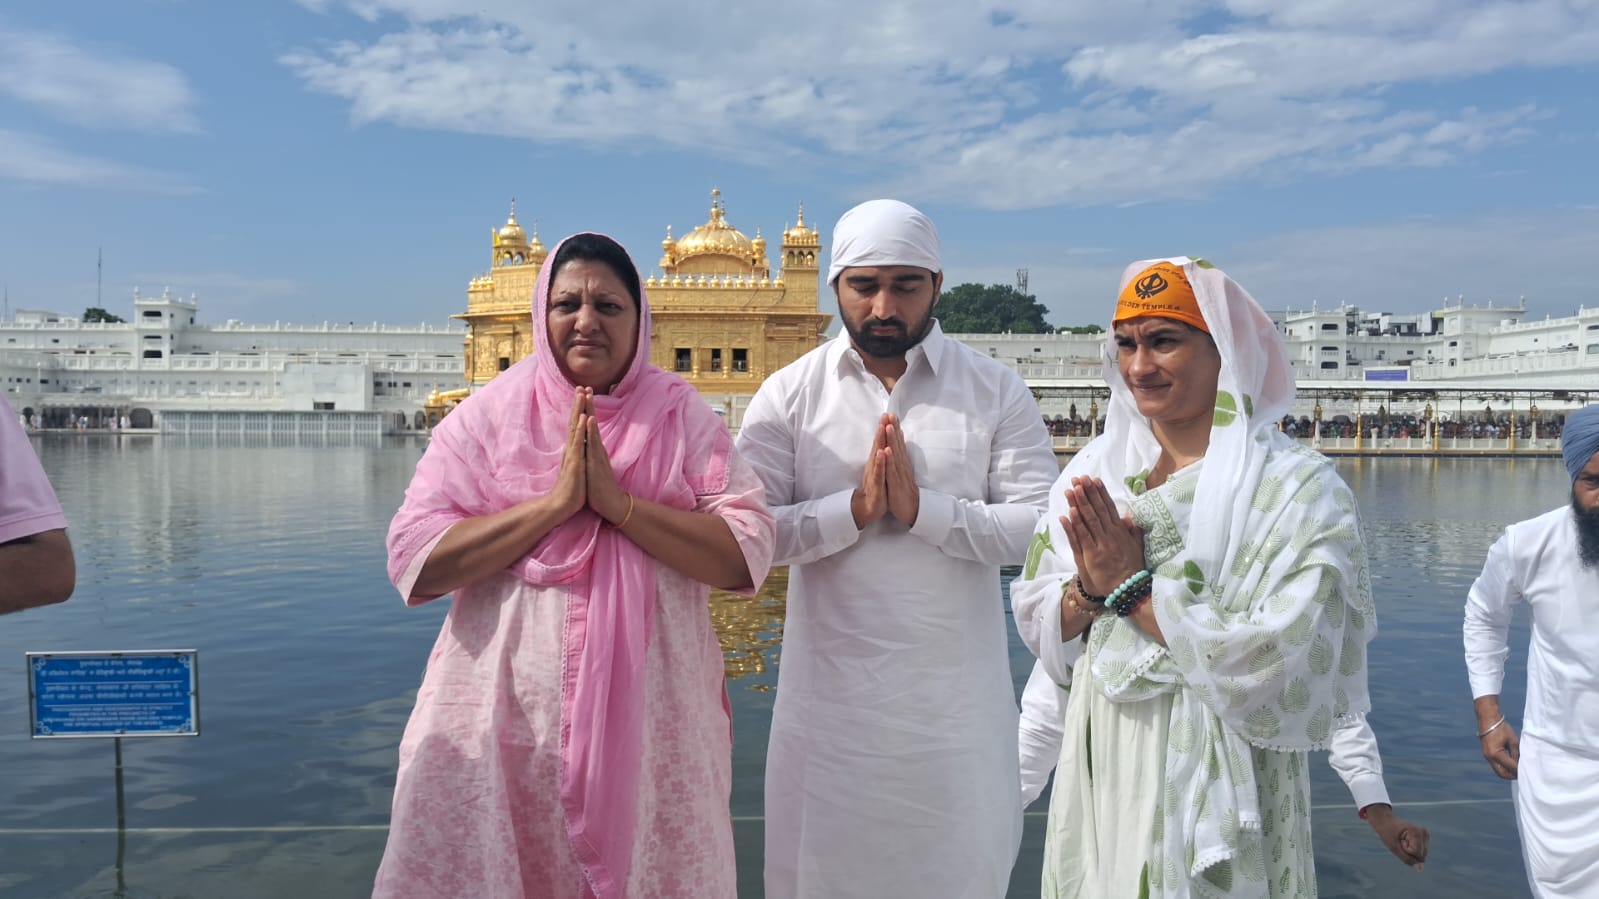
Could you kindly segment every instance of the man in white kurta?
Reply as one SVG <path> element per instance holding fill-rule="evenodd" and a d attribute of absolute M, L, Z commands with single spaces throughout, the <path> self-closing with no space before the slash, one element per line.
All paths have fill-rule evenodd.
<path fill-rule="evenodd" d="M 754 399 L 740 427 L 738 450 L 760 475 L 778 526 L 776 564 L 791 564 L 786 621 L 766 770 L 765 884 L 769 899 L 917 896 L 921 899 L 996 899 L 1004 895 L 1021 835 L 1014 703 L 998 567 L 1021 562 L 1058 467 L 1035 400 L 1015 372 L 943 335 L 932 315 L 941 279 L 936 233 L 924 214 L 896 201 L 873 201 L 847 212 L 836 229 L 829 281 L 838 293 L 845 332 L 767 379 Z M 862 497 L 873 492 L 874 471 L 886 471 L 888 506 L 860 527 Z"/>
<path fill-rule="evenodd" d="M 1514 781 L 1513 796 L 1529 880 L 1534 894 L 1545 899 L 1599 898 L 1599 406 L 1589 406 L 1569 417 L 1563 435 L 1563 456 L 1572 479 L 1571 504 L 1510 526 L 1489 550 L 1483 571 L 1470 590 L 1465 611 L 1465 650 L 1483 754 L 1497 775 Z M 1512 606 L 1519 601 L 1531 606 L 1532 632 L 1525 706 L 1519 735 L 1499 707 Z"/>

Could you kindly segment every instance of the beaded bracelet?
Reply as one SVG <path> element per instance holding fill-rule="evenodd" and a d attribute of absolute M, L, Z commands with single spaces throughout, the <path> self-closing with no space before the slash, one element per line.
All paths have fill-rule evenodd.
<path fill-rule="evenodd" d="M 1146 569 L 1141 569 L 1132 575 L 1113 590 L 1104 600 L 1107 605 L 1114 607 L 1119 599 L 1145 581 L 1151 579 L 1151 573 Z"/>
<path fill-rule="evenodd" d="M 1105 611 L 1102 598 L 1090 597 L 1083 588 L 1079 577 L 1075 577 L 1068 582 L 1063 594 L 1063 600 L 1075 613 L 1095 617 Z"/>
<path fill-rule="evenodd" d="M 1075 597 L 1068 595 L 1066 600 L 1071 609 L 1078 614 L 1092 616 L 1097 616 L 1103 613 L 1105 609 L 1103 605 L 1080 604 Z"/>
<path fill-rule="evenodd" d="M 1116 604 L 1109 606 L 1117 615 L 1124 618 L 1134 613 L 1140 605 L 1152 595 L 1153 579 L 1144 582 L 1119 598 Z"/>
<path fill-rule="evenodd" d="M 1085 588 L 1081 580 L 1080 574 L 1074 577 L 1071 584 L 1076 590 L 1080 598 L 1088 602 L 1101 605 L 1105 603 L 1108 597 L 1104 596 L 1097 596 L 1089 593 Z"/>

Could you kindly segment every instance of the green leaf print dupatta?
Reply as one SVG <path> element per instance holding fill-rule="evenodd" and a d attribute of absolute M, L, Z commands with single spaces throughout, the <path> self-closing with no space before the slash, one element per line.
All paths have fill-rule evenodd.
<path fill-rule="evenodd" d="M 1303 751 L 1325 748 L 1338 716 L 1368 711 L 1364 647 L 1376 631 L 1369 577 L 1353 496 L 1327 459 L 1280 434 L 1275 424 L 1290 409 L 1295 387 L 1290 363 L 1275 324 L 1240 285 L 1202 259 L 1182 257 L 1164 260 L 1184 268 L 1222 360 L 1210 441 L 1204 460 L 1145 494 L 1143 480 L 1160 449 L 1118 371 L 1114 340 L 1106 342 L 1105 376 L 1112 393 L 1104 434 L 1069 463 L 1062 477 L 1097 476 L 1146 531 L 1146 560 L 1156 574 L 1152 602 L 1167 648 L 1149 639 L 1127 620 L 1106 616 L 1092 630 L 1094 676 L 1110 701 L 1132 701 L 1172 692 L 1173 701 L 1160 807 L 1149 872 L 1150 896 L 1267 897 L 1296 892 L 1268 880 L 1266 856 L 1283 848 L 1264 846 L 1262 814 L 1281 816 L 1278 833 L 1299 827 L 1308 846 L 1308 809 L 1273 794 L 1275 775 L 1264 785 L 1274 807 L 1262 810 L 1255 763 L 1256 750 Z M 1158 261 L 1145 259 L 1126 268 L 1121 286 Z"/>

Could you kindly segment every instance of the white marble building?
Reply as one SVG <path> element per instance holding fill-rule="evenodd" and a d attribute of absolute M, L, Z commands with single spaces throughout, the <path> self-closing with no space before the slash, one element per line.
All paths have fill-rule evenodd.
<path fill-rule="evenodd" d="M 1589 393 L 1599 394 L 1599 309 L 1578 308 L 1571 316 L 1526 321 L 1524 305 L 1467 306 L 1457 301 L 1422 314 L 1370 313 L 1354 306 L 1271 313 L 1286 341 L 1302 396 L 1295 413 L 1309 415 L 1320 396 L 1388 393 L 1392 411 L 1420 412 L 1429 403 L 1439 403 L 1441 414 L 1459 414 L 1472 396 L 1492 397 L 1512 391 L 1567 394 L 1538 400 L 1546 411 L 1562 411 L 1587 402 Z M 1083 416 L 1095 394 L 1104 395 L 1101 365 L 1103 334 L 952 334 L 952 336 L 1016 369 L 1038 393 L 1045 416 L 1066 415 L 1073 404 Z"/>
<path fill-rule="evenodd" d="M 389 432 L 415 426 L 428 393 L 465 387 L 462 328 L 429 325 L 201 323 L 196 299 L 135 294 L 131 319 L 124 323 L 91 323 L 59 313 L 20 310 L 0 324 L 0 383 L 16 411 L 32 410 L 51 425 L 86 417 L 94 428 L 127 415 L 134 427 L 162 427 L 163 414 L 184 428 L 270 427 L 243 413 L 351 413 L 364 417 L 356 430 Z M 1307 398 L 1318 390 L 1471 391 L 1572 391 L 1571 405 L 1586 401 L 1586 392 L 1599 393 L 1599 309 L 1579 308 L 1572 316 L 1526 321 L 1524 306 L 1446 304 L 1422 314 L 1369 313 L 1355 306 L 1274 312 Z M 1044 415 L 1064 415 L 1073 403 L 1085 405 L 1104 388 L 1099 360 L 1104 337 L 1095 334 L 954 334 L 950 335 L 1016 369 L 1040 394 Z M 735 428 L 744 405 L 711 398 Z"/>
<path fill-rule="evenodd" d="M 1367 312 L 1350 305 L 1327 310 L 1273 312 L 1273 316 L 1288 345 L 1298 380 L 1306 385 L 1405 382 L 1442 382 L 1439 386 L 1481 386 L 1485 388 L 1599 389 L 1599 308 L 1580 308 L 1572 316 L 1525 321 L 1525 307 L 1445 305 L 1434 312 L 1412 315 Z M 1102 335 L 1046 334 L 954 334 L 956 338 L 1017 369 L 1029 381 L 1099 379 Z"/>
<path fill-rule="evenodd" d="M 88 322 L 61 313 L 20 310 L 0 324 L 0 383 L 15 409 L 37 409 L 43 417 L 59 421 L 61 410 L 73 409 L 73 416 L 90 416 L 97 427 L 105 417 L 129 415 L 134 426 L 157 427 L 164 412 L 299 411 L 373 413 L 383 415 L 385 432 L 412 425 L 430 391 L 463 388 L 463 328 L 429 325 L 239 323 L 206 324 L 199 320 L 197 299 L 175 297 L 168 291 L 155 298 L 134 292 L 130 321 L 119 323 Z"/>

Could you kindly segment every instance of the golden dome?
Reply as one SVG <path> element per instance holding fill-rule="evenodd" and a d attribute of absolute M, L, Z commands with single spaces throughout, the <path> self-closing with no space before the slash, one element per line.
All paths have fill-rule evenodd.
<path fill-rule="evenodd" d="M 662 242 L 663 256 L 658 265 L 664 269 L 669 269 L 676 264 L 676 242 L 672 234 L 671 226 L 668 224 L 665 238 Z"/>
<path fill-rule="evenodd" d="M 799 206 L 797 222 L 793 228 L 784 227 L 783 236 L 784 244 L 802 245 L 819 244 L 820 233 L 813 227 L 807 227 L 804 217 L 803 202 Z"/>
<path fill-rule="evenodd" d="M 735 257 L 745 262 L 753 262 L 757 250 L 751 239 L 727 223 L 719 189 L 712 189 L 712 203 L 709 221 L 675 241 L 675 246 L 668 249 L 663 241 L 663 247 L 679 262 L 696 256 L 709 255 L 722 255 Z"/>
<path fill-rule="evenodd" d="M 536 262 L 542 262 L 548 255 L 548 251 L 539 238 L 537 221 L 535 219 L 528 257 L 529 261 Z"/>
<path fill-rule="evenodd" d="M 496 232 L 496 245 L 511 244 L 526 244 L 526 233 L 516 220 L 515 202 L 513 197 L 507 223 Z"/>

